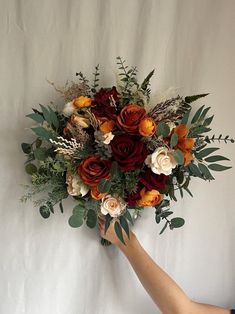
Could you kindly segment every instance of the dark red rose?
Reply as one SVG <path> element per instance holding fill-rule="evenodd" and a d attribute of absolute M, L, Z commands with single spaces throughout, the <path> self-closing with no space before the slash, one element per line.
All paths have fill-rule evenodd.
<path fill-rule="evenodd" d="M 114 160 L 118 163 L 121 170 L 128 171 L 134 170 L 142 167 L 143 163 L 146 158 L 148 154 L 148 152 L 143 141 L 142 141 L 137 137 L 125 134 L 122 135 L 116 136 L 115 136 L 113 140 L 111 142 L 112 153 Z"/>
<path fill-rule="evenodd" d="M 143 185 L 145 187 L 149 190 L 155 189 L 156 190 L 160 190 L 164 189 L 166 184 L 168 180 L 168 176 L 161 174 L 159 175 L 152 172 L 150 168 L 146 167 L 145 167 L 143 172 L 139 175 L 139 179 L 140 181 Z"/>
<path fill-rule="evenodd" d="M 106 117 L 111 119 L 114 120 L 114 118 L 116 111 L 115 107 L 112 105 L 111 98 L 116 102 L 119 100 L 118 91 L 117 93 L 116 87 L 113 87 L 110 89 L 101 88 L 95 95 L 92 104 L 91 112 L 97 117 Z"/>
<path fill-rule="evenodd" d="M 126 201 L 128 206 L 132 206 L 136 205 L 137 201 L 140 200 L 141 196 L 140 197 L 141 186 L 138 186 L 137 190 L 134 194 L 133 192 L 131 193 L 126 193 L 125 200 Z"/>

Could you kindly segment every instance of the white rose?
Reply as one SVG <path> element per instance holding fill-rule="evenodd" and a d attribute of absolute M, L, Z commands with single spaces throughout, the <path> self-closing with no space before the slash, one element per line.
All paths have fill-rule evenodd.
<path fill-rule="evenodd" d="M 74 175 L 70 174 L 72 173 L 67 172 L 66 179 L 67 188 L 68 194 L 73 196 L 77 196 L 81 195 L 82 197 L 86 195 L 87 194 L 89 190 L 88 186 L 85 185 L 78 176 Z"/>
<path fill-rule="evenodd" d="M 102 199 L 101 208 L 101 213 L 104 215 L 110 214 L 111 217 L 117 217 L 121 215 L 125 209 L 126 208 L 126 204 L 123 200 L 119 199 L 116 198 L 111 195 L 107 195 Z"/>
<path fill-rule="evenodd" d="M 76 108 L 74 107 L 73 102 L 73 101 L 66 103 L 64 107 L 62 112 L 64 116 L 69 117 L 73 114 Z"/>
<path fill-rule="evenodd" d="M 149 168 L 150 167 L 153 172 L 157 174 L 160 174 L 169 175 L 172 173 L 172 169 L 176 167 L 177 164 L 171 152 L 165 147 L 160 147 L 155 150 L 153 154 L 149 155 L 148 156 L 145 161 L 145 162 Z"/>

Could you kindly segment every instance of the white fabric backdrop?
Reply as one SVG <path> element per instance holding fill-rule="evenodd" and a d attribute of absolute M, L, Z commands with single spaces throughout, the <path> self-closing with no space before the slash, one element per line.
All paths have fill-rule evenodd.
<path fill-rule="evenodd" d="M 0 0 L 0 74 L 1 162 L 0 263 L 0 314 L 93 314 L 126 314 L 159 313 L 151 300 L 141 286 L 124 256 L 113 247 L 107 249 L 100 246 L 97 237 L 98 231 L 83 228 L 74 230 L 68 226 L 67 221 L 71 211 L 72 203 L 67 203 L 65 213 L 57 213 L 45 222 L 31 204 L 21 205 L 18 200 L 23 192 L 19 184 L 29 182 L 23 168 L 24 159 L 19 143 L 32 139 L 32 134 L 26 129 L 31 123 L 23 116 L 39 103 L 48 104 L 50 100 L 61 101 L 58 95 L 46 82 L 46 78 L 62 85 L 66 80 L 75 78 L 75 72 L 80 70 L 89 75 L 97 63 L 102 64 L 102 84 L 107 86 L 114 83 L 115 57 L 119 55 L 126 57 L 129 64 L 138 66 L 140 79 L 155 66 L 156 75 L 152 82 L 152 89 L 156 92 L 171 86 L 179 87 L 183 95 L 210 91 L 210 96 L 203 102 L 211 106 L 215 116 L 213 127 L 216 133 L 235 134 L 234 114 L 235 52 L 235 1 L 223 0 L 90 0 Z M 192 185 L 194 199 L 187 197 L 173 205 L 175 212 L 186 218 L 185 228 L 158 236 L 160 226 L 155 224 L 153 211 L 148 208 L 134 230 L 145 248 L 160 265 L 183 287 L 190 297 L 196 300 L 230 307 L 235 305 L 234 293 L 235 289 L 235 249 L 234 168 L 229 171 L 215 174 L 217 180 L 208 184 L 195 179 Z M 222 153 L 231 158 L 234 166 L 235 156 L 234 145 L 221 144 Z"/>

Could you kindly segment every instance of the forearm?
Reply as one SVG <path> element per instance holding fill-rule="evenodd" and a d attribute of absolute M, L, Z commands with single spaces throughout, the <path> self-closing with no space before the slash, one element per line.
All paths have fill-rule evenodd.
<path fill-rule="evenodd" d="M 162 313 L 167 314 L 229 314 L 229 310 L 227 310 L 209 305 L 199 304 L 191 301 L 179 286 L 157 265 L 142 247 L 134 235 L 132 236 L 131 241 L 128 241 L 126 246 L 120 244 L 119 247 L 129 261 L 142 284 Z"/>

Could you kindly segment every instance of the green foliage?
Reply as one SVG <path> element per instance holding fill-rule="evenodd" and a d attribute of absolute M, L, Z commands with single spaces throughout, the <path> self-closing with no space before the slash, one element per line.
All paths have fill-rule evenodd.
<path fill-rule="evenodd" d="M 114 229 L 117 236 L 120 241 L 125 245 L 126 245 L 123 237 L 122 228 L 119 222 L 117 221 L 115 221 L 114 225 Z"/>
<path fill-rule="evenodd" d="M 170 223 L 170 227 L 171 229 L 178 228 L 182 227 L 183 226 L 185 222 L 183 218 L 179 217 L 175 217 L 171 219 Z"/>
<path fill-rule="evenodd" d="M 225 166 L 218 164 L 211 164 L 207 166 L 209 167 L 208 168 L 214 171 L 222 171 L 227 170 L 233 167 L 230 166 L 228 167 L 229 166 Z"/>
<path fill-rule="evenodd" d="M 136 169 L 138 170 L 124 172 L 124 182 L 123 182 L 125 186 L 125 190 L 130 193 L 135 192 L 136 192 L 139 179 L 138 177 L 140 173 L 140 169 Z"/>
<path fill-rule="evenodd" d="M 40 213 L 42 217 L 46 219 L 49 218 L 50 214 L 50 209 L 46 206 L 44 205 L 40 207 L 39 210 Z"/>
<path fill-rule="evenodd" d="M 147 76 L 142 83 L 140 88 L 144 91 L 145 91 L 148 97 L 150 96 L 150 92 L 151 92 L 150 88 L 148 88 L 150 84 L 150 80 L 153 75 L 154 75 L 154 71 L 156 70 L 152 70 Z"/>
<path fill-rule="evenodd" d="M 89 228 L 94 228 L 96 226 L 97 222 L 97 215 L 96 211 L 95 211 L 91 209 L 89 209 L 87 213 L 87 218 L 86 223 Z"/>
<path fill-rule="evenodd" d="M 185 97 L 185 101 L 188 103 L 191 103 L 199 99 L 207 96 L 208 95 L 210 94 L 208 93 L 204 93 L 206 94 L 200 94 L 196 95 L 188 96 Z"/>
<path fill-rule="evenodd" d="M 227 142 L 234 143 L 235 141 L 232 137 L 231 139 L 229 135 L 228 135 L 224 137 L 223 136 L 221 133 L 217 138 L 214 134 L 212 137 L 207 136 L 206 135 L 204 139 L 206 143 L 209 143 L 217 141 L 219 142 L 222 141 L 227 144 Z"/>
<path fill-rule="evenodd" d="M 85 212 L 85 208 L 80 205 L 76 205 L 73 209 L 73 211 L 72 215 L 69 219 L 69 225 L 74 228 L 78 228 L 78 227 L 82 226 L 84 219 Z"/>
<path fill-rule="evenodd" d="M 105 193 L 110 191 L 111 186 L 111 182 L 110 180 L 102 179 L 101 180 L 98 185 L 98 189 L 101 193 Z"/>
<path fill-rule="evenodd" d="M 191 109 L 187 110 L 186 112 L 183 116 L 181 122 L 181 124 L 187 125 L 190 113 L 191 113 Z"/>
<path fill-rule="evenodd" d="M 125 213 L 123 215 L 133 226 L 134 224 L 134 223 L 131 215 L 128 209 L 126 209 Z"/>
<path fill-rule="evenodd" d="M 98 85 L 99 86 L 98 82 L 99 84 L 99 74 L 100 76 L 99 69 L 99 63 L 95 68 L 95 70 L 93 74 L 94 76 L 93 83 L 91 89 L 92 93 L 95 94 L 97 90 Z"/>
<path fill-rule="evenodd" d="M 169 135 L 170 131 L 170 130 L 169 126 L 165 123 L 164 122 L 160 122 L 157 126 L 157 136 L 161 136 L 166 137 Z"/>
<path fill-rule="evenodd" d="M 27 174 L 32 175 L 37 172 L 37 168 L 34 164 L 30 163 L 25 166 L 25 170 Z"/>
<path fill-rule="evenodd" d="M 173 134 L 172 135 L 170 141 L 170 147 L 172 148 L 176 146 L 178 142 L 178 135 L 179 134 L 175 133 Z"/>
<path fill-rule="evenodd" d="M 129 233 L 129 226 L 127 220 L 124 216 L 120 216 L 120 219 L 119 217 L 121 227 L 124 229 L 129 239 L 130 236 Z"/>
<path fill-rule="evenodd" d="M 184 157 L 182 153 L 179 149 L 178 149 L 174 151 L 173 156 L 176 161 L 179 165 L 183 165 L 184 161 Z"/>
<path fill-rule="evenodd" d="M 42 127 L 35 127 L 37 128 L 32 128 L 33 132 L 40 138 L 43 140 L 50 141 L 48 140 L 53 139 L 55 138 L 54 134 Z"/>
<path fill-rule="evenodd" d="M 27 143 L 22 143 L 21 146 L 22 150 L 25 154 L 29 154 L 31 151 L 32 145 Z"/>
<path fill-rule="evenodd" d="M 44 118 L 42 114 L 40 113 L 31 113 L 33 114 L 29 114 L 25 116 L 28 117 L 32 119 L 33 120 L 38 123 L 42 123 L 44 122 Z"/>

